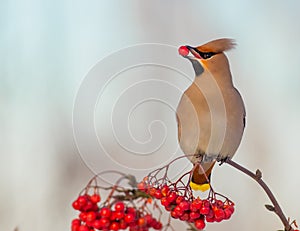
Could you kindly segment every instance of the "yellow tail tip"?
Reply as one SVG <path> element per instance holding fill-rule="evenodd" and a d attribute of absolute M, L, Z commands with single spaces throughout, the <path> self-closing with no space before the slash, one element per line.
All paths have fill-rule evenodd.
<path fill-rule="evenodd" d="M 208 183 L 202 184 L 197 184 L 191 181 L 190 182 L 190 186 L 193 190 L 198 191 L 199 191 L 199 190 L 203 192 L 208 190 L 209 188 L 210 190 L 210 185 Z"/>

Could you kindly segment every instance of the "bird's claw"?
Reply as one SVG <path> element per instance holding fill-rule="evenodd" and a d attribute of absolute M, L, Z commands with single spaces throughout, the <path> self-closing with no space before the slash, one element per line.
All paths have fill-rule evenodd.
<path fill-rule="evenodd" d="M 217 161 L 220 162 L 219 165 L 220 166 L 225 163 L 228 162 L 226 161 L 230 159 L 231 158 L 227 156 L 225 157 L 220 156 L 220 157 L 217 158 Z"/>

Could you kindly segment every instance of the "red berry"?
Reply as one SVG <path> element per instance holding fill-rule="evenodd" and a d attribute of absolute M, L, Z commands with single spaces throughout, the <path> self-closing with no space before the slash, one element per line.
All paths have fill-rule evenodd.
<path fill-rule="evenodd" d="M 116 220 L 121 220 L 124 216 L 125 215 L 124 212 L 119 211 L 115 211 L 117 212 L 114 212 L 114 216 Z"/>
<path fill-rule="evenodd" d="M 89 228 L 85 225 L 81 225 L 78 229 L 78 231 L 89 231 Z"/>
<path fill-rule="evenodd" d="M 235 210 L 233 205 L 229 205 L 228 208 L 232 213 L 234 213 L 234 209 Z"/>
<path fill-rule="evenodd" d="M 144 217 L 147 224 L 150 224 L 153 220 L 152 216 L 150 214 L 146 214 Z"/>
<path fill-rule="evenodd" d="M 126 213 L 129 214 L 130 213 L 135 215 L 136 213 L 136 212 L 135 208 L 131 207 L 129 207 L 126 209 Z"/>
<path fill-rule="evenodd" d="M 140 182 L 139 184 L 138 182 L 137 188 L 142 191 L 145 192 L 146 192 L 146 188 L 147 188 L 146 184 L 144 182 Z"/>
<path fill-rule="evenodd" d="M 223 209 L 215 209 L 214 212 L 214 216 L 216 221 L 218 222 L 222 221 L 225 217 L 225 214 Z"/>
<path fill-rule="evenodd" d="M 203 230 L 204 229 L 206 225 L 204 219 L 199 219 L 194 222 L 196 223 L 194 223 L 196 228 L 200 230 Z"/>
<path fill-rule="evenodd" d="M 86 216 L 86 221 L 89 222 L 93 222 L 96 218 L 97 214 L 96 216 L 96 212 L 92 211 L 91 211 L 87 213 Z"/>
<path fill-rule="evenodd" d="M 206 200 L 201 201 L 203 202 L 202 205 L 202 206 L 206 207 L 210 207 L 211 204 L 209 200 L 208 202 L 207 198 Z"/>
<path fill-rule="evenodd" d="M 85 212 L 93 210 L 94 206 L 94 205 L 91 201 L 87 201 L 86 205 L 83 207 L 83 211 L 87 211 Z"/>
<path fill-rule="evenodd" d="M 71 226 L 71 230 L 73 231 L 77 231 L 79 228 L 81 224 L 81 221 L 78 219 L 74 219 L 73 221 L 72 219 Z"/>
<path fill-rule="evenodd" d="M 171 204 L 170 203 L 167 198 L 168 197 L 164 197 L 162 198 L 161 199 L 161 204 L 166 207 L 167 207 Z"/>
<path fill-rule="evenodd" d="M 76 210 L 80 210 L 81 207 L 77 199 L 76 202 L 75 200 L 72 204 L 72 207 Z"/>
<path fill-rule="evenodd" d="M 108 218 L 111 216 L 111 212 L 110 208 L 106 207 L 104 207 L 100 209 L 99 214 L 101 217 Z"/>
<path fill-rule="evenodd" d="M 99 202 L 100 202 L 101 198 L 100 195 L 95 193 L 95 195 L 94 193 L 91 197 L 91 202 L 95 204 Z"/>
<path fill-rule="evenodd" d="M 189 213 L 186 212 L 181 216 L 178 218 L 183 221 L 188 221 L 190 217 L 189 218 Z"/>
<path fill-rule="evenodd" d="M 102 229 L 102 224 L 100 220 L 96 220 L 92 223 L 94 224 L 92 225 L 94 228 L 99 230 Z"/>
<path fill-rule="evenodd" d="M 100 224 L 99 224 L 102 228 L 103 229 L 108 228 L 110 224 L 110 220 L 107 218 L 101 218 L 99 221 Z"/>
<path fill-rule="evenodd" d="M 178 206 L 184 211 L 189 210 L 190 207 L 190 203 L 186 201 L 181 201 L 183 202 L 180 202 Z"/>
<path fill-rule="evenodd" d="M 224 205 L 224 203 L 220 200 L 216 200 L 215 203 L 216 206 L 222 208 Z"/>
<path fill-rule="evenodd" d="M 214 216 L 208 217 L 207 216 L 205 217 L 207 222 L 211 222 L 209 223 L 215 222 L 215 220 Z"/>
<path fill-rule="evenodd" d="M 87 213 L 85 212 L 81 212 L 79 215 L 80 220 L 84 221 L 85 222 L 87 217 Z"/>
<path fill-rule="evenodd" d="M 202 206 L 200 210 L 200 214 L 206 215 L 210 212 L 210 208 L 208 207 Z"/>
<path fill-rule="evenodd" d="M 185 200 L 183 196 L 178 196 L 176 199 L 175 203 L 178 205 L 179 204 L 183 201 Z"/>
<path fill-rule="evenodd" d="M 72 225 L 71 227 L 71 231 L 78 231 L 79 227 L 81 226 L 79 225 Z"/>
<path fill-rule="evenodd" d="M 201 200 L 197 198 L 198 199 L 193 200 L 191 204 L 190 205 L 190 210 L 195 212 L 200 210 L 202 206 L 202 202 Z"/>
<path fill-rule="evenodd" d="M 160 222 L 156 222 L 151 226 L 156 230 L 161 230 L 162 228 L 162 223 Z"/>
<path fill-rule="evenodd" d="M 126 222 L 122 219 L 122 220 L 119 221 L 120 229 L 121 229 L 125 230 L 128 226 Z"/>
<path fill-rule="evenodd" d="M 93 222 L 88 221 L 84 224 L 87 225 L 88 227 L 92 227 L 93 226 Z M 89 231 L 91 231 L 90 229 Z"/>
<path fill-rule="evenodd" d="M 164 185 L 161 189 L 162 196 L 165 197 L 166 197 L 168 193 L 170 190 L 168 186 L 166 185 Z"/>
<path fill-rule="evenodd" d="M 135 215 L 131 213 L 127 214 L 126 214 L 124 218 L 125 222 L 127 223 L 131 223 L 135 221 Z"/>
<path fill-rule="evenodd" d="M 73 225 L 80 225 L 81 223 L 82 222 L 78 219 L 73 219 L 71 223 Z"/>
<path fill-rule="evenodd" d="M 157 199 L 161 199 L 163 195 L 162 194 L 161 190 L 159 189 L 157 189 L 154 195 L 155 198 Z"/>
<path fill-rule="evenodd" d="M 170 214 L 172 218 L 176 219 L 180 217 L 179 216 L 178 213 L 174 210 L 172 210 Z"/>
<path fill-rule="evenodd" d="M 180 217 L 184 214 L 184 210 L 178 206 L 177 206 L 173 209 L 174 213 L 175 211 L 176 217 Z"/>
<path fill-rule="evenodd" d="M 195 220 L 199 218 L 200 217 L 200 213 L 198 212 L 192 212 L 194 211 L 190 212 L 189 216 L 190 214 L 190 219 Z"/>
<path fill-rule="evenodd" d="M 111 211 L 111 213 L 110 217 L 109 217 L 111 221 L 113 221 L 117 219 L 116 216 L 116 211 Z"/>
<path fill-rule="evenodd" d="M 170 205 L 166 206 L 165 207 L 166 212 L 167 211 L 171 211 L 173 207 Z"/>
<path fill-rule="evenodd" d="M 208 214 L 206 214 L 207 219 L 208 218 L 210 218 L 214 217 L 214 211 L 211 209 L 210 209 Z"/>
<path fill-rule="evenodd" d="M 115 203 L 114 207 L 116 212 L 117 211 L 123 212 L 125 210 L 125 206 L 123 202 L 119 201 L 120 202 Z"/>
<path fill-rule="evenodd" d="M 140 217 L 137 222 L 138 226 L 142 227 L 146 225 L 146 221 L 144 217 Z"/>
<path fill-rule="evenodd" d="M 87 196 L 85 195 L 81 195 L 83 196 L 79 196 L 77 200 L 80 206 L 82 207 L 86 205 L 88 201 Z"/>
<path fill-rule="evenodd" d="M 92 211 L 93 211 L 97 212 L 99 209 L 98 205 L 96 204 L 94 204 L 91 210 Z"/>
<path fill-rule="evenodd" d="M 225 215 L 224 219 L 226 219 L 227 220 L 228 218 L 229 220 L 232 214 L 231 209 L 230 211 L 227 207 L 224 211 Z"/>
<path fill-rule="evenodd" d="M 149 189 L 149 193 L 148 194 L 153 197 L 154 197 L 154 196 L 156 192 L 156 188 L 152 187 Z"/>
<path fill-rule="evenodd" d="M 189 53 L 189 49 L 185 46 L 180 46 L 178 50 L 179 54 L 183 56 L 187 56 Z"/>
<path fill-rule="evenodd" d="M 110 230 L 116 231 L 120 229 L 120 226 L 118 222 L 112 222 L 109 227 L 109 231 Z"/>
<path fill-rule="evenodd" d="M 168 202 L 170 203 L 175 202 L 176 198 L 177 200 L 177 195 L 175 191 L 170 191 L 167 196 L 168 197 L 166 197 Z"/>

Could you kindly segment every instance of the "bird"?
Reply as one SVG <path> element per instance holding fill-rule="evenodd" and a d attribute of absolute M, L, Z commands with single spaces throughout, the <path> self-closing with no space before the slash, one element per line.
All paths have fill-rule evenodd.
<path fill-rule="evenodd" d="M 235 87 L 233 83 L 228 59 L 224 52 L 236 48 L 235 40 L 227 38 L 217 39 L 196 47 L 187 45 L 179 47 L 179 54 L 190 61 L 193 67 L 195 74 L 194 80 L 184 92 L 180 100 L 176 111 L 176 115 L 178 130 L 178 137 L 179 145 L 184 154 L 194 165 L 193 171 L 191 176 L 190 187 L 195 190 L 207 191 L 210 187 L 210 180 L 212 170 L 216 161 L 233 157 L 239 146 L 244 132 L 246 112 L 243 100 L 240 93 Z"/>

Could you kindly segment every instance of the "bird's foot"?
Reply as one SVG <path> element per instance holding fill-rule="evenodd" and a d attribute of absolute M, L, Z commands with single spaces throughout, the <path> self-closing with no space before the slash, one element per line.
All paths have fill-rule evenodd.
<path fill-rule="evenodd" d="M 218 162 L 220 162 L 219 165 L 220 166 L 228 161 L 226 160 L 229 160 L 231 158 L 229 156 L 223 157 L 224 156 L 219 156 L 217 159 Z"/>

